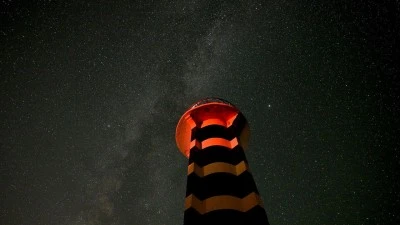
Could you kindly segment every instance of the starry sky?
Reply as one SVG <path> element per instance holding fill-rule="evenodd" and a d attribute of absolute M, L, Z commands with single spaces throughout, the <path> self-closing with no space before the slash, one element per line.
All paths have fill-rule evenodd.
<path fill-rule="evenodd" d="M 40 224 L 45 225 L 163 225 L 182 224 L 186 183 L 187 161 L 175 146 L 175 127 L 182 113 L 194 102 L 208 96 L 221 97 L 235 104 L 248 119 L 251 129 L 251 141 L 247 157 L 271 224 L 399 224 L 400 218 L 395 209 L 400 203 L 399 167 L 400 159 L 398 135 L 400 125 L 399 68 L 394 58 L 399 52 L 399 1 L 320 1 L 258 0 L 236 1 L 203 1 L 193 0 L 161 1 L 144 0 L 134 1 L 20 1 L 6 0 L 1 2 L 0 39 L 0 224 L 9 225 Z"/>

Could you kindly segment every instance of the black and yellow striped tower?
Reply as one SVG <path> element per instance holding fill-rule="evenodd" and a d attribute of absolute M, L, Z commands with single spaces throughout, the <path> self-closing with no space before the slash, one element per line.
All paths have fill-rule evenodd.
<path fill-rule="evenodd" d="M 184 225 L 264 225 L 269 224 L 268 219 L 246 159 L 244 151 L 247 147 L 249 135 L 249 129 L 246 119 L 237 108 L 227 101 L 216 98 L 207 98 L 196 103 L 185 112 L 178 123 L 176 131 L 176 141 L 179 149 L 189 160 L 187 178 L 187 188 L 185 202 Z"/>

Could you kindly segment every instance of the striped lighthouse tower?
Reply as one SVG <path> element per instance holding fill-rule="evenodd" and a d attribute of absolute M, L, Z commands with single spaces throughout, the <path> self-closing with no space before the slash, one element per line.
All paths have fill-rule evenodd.
<path fill-rule="evenodd" d="M 176 130 L 176 140 L 179 150 L 189 159 L 187 177 L 187 186 L 185 202 L 184 225 L 268 225 L 268 219 L 246 159 L 244 151 L 247 147 L 249 135 L 249 128 L 245 118 L 237 108 L 227 101 L 216 98 L 207 98 L 196 103 L 189 108 L 179 120 Z"/>

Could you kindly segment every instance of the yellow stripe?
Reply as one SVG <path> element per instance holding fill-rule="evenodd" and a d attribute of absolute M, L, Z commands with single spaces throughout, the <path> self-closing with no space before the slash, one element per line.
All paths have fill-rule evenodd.
<path fill-rule="evenodd" d="M 258 205 L 262 207 L 262 203 L 261 199 L 257 193 L 253 192 L 243 198 L 238 198 L 233 196 L 225 195 L 211 197 L 202 201 L 197 198 L 192 194 L 185 198 L 185 210 L 190 209 L 188 208 L 193 208 L 201 214 L 204 214 L 212 211 L 226 209 L 234 210 L 242 212 L 246 212 Z"/>
<path fill-rule="evenodd" d="M 223 120 L 218 118 L 209 118 L 211 119 L 207 119 L 203 121 L 202 122 L 200 128 L 201 128 L 212 125 L 219 125 L 225 127 L 227 126 L 226 121 Z"/>
<path fill-rule="evenodd" d="M 194 147 L 195 146 L 199 149 L 204 149 L 211 146 L 223 146 L 232 149 L 239 145 L 238 139 L 236 137 L 231 140 L 227 140 L 223 138 L 209 138 L 201 142 L 200 142 L 196 139 L 192 140 L 190 144 L 190 149 Z"/>
<path fill-rule="evenodd" d="M 233 115 L 229 118 L 210 118 L 203 120 L 200 126 L 200 128 L 201 128 L 212 125 L 219 125 L 228 128 L 230 127 L 238 116 L 240 114 L 237 114 Z"/>
<path fill-rule="evenodd" d="M 198 165 L 193 162 L 188 167 L 188 172 L 187 176 L 194 172 L 195 173 L 200 177 L 202 177 L 215 173 L 229 173 L 238 176 L 244 172 L 245 171 L 249 169 L 247 163 L 244 162 L 246 161 L 242 161 L 236 165 L 228 164 L 230 163 L 221 162 L 217 162 L 206 165 L 203 167 L 198 166 Z"/>

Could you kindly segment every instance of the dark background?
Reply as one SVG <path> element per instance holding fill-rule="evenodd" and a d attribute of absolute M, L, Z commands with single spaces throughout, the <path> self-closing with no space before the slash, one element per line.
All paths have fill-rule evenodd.
<path fill-rule="evenodd" d="M 176 148 L 174 137 L 176 123 L 186 108 L 199 99 L 210 96 L 225 98 L 240 108 L 249 121 L 252 132 L 250 147 L 247 156 L 271 224 L 399 224 L 400 218 L 395 208 L 399 206 L 399 142 L 396 134 L 399 130 L 399 68 L 394 56 L 399 54 L 399 1 L 292 1 L 153 1 L 6 1 L 1 2 L 0 51 L 0 225 L 51 224 L 69 225 L 182 224 L 187 162 Z"/>

